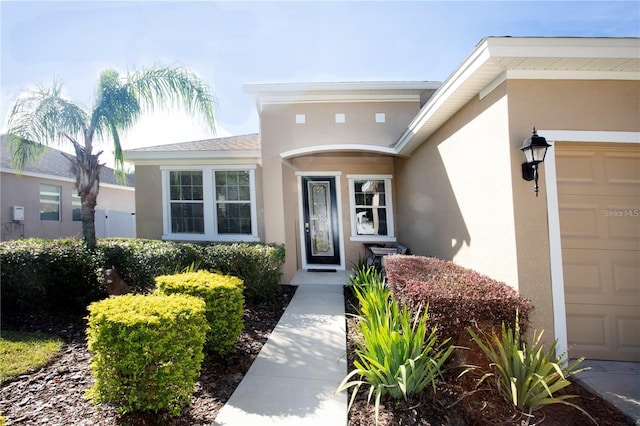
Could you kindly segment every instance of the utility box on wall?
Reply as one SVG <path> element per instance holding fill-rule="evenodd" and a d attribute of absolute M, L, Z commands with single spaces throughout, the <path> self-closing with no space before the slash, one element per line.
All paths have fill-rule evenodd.
<path fill-rule="evenodd" d="M 20 206 L 12 206 L 12 220 L 17 222 L 18 221 L 24 221 L 24 207 Z"/>

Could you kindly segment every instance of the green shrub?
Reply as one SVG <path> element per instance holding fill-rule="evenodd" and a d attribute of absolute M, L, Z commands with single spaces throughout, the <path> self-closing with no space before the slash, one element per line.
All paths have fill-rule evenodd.
<path fill-rule="evenodd" d="M 87 393 L 95 403 L 114 403 L 120 412 L 166 410 L 173 415 L 178 415 L 193 393 L 195 381 L 199 375 L 207 326 L 204 301 L 195 297 L 184 295 L 124 295 L 95 302 L 89 306 L 88 327 L 87 331 L 88 347 L 92 354 L 91 369 L 96 380 L 94 385 Z"/>
<path fill-rule="evenodd" d="M 280 245 L 251 244 L 247 243 L 234 243 L 232 244 L 215 244 L 203 246 L 202 268 L 238 277 L 244 281 L 244 292 L 246 299 L 257 302 L 274 300 L 282 291 L 280 284 L 280 268 L 284 261 L 285 255 L 284 246 Z"/>
<path fill-rule="evenodd" d="M 503 322 L 512 327 L 516 312 L 520 312 L 520 328 L 525 332 L 529 324 L 529 315 L 533 308 L 532 303 L 511 287 L 481 274 L 448 261 L 420 256 L 392 255 L 385 257 L 385 267 L 387 279 L 393 295 L 402 305 L 406 305 L 415 311 L 428 304 L 430 308 L 428 324 L 439 326 L 439 334 L 443 337 L 451 338 L 454 343 L 461 344 L 458 338 L 467 339 L 465 329 L 469 326 L 499 330 Z"/>
<path fill-rule="evenodd" d="M 46 240 L 42 239 L 24 239 L 4 242 L 0 243 L 0 271 L 2 311 L 8 313 L 49 311 L 56 312 L 64 311 L 83 312 L 88 304 L 106 296 L 106 290 L 100 283 L 97 272 L 101 263 L 100 256 L 87 250 L 85 245 L 80 241 L 71 239 Z"/>
<path fill-rule="evenodd" d="M 141 239 L 108 238 L 99 240 L 96 249 L 101 255 L 104 269 L 114 265 L 123 279 L 136 293 L 143 293 L 153 291 L 155 284 L 154 277 L 161 275 L 171 274 L 178 270 L 182 270 L 192 264 L 197 264 L 200 259 L 200 249 L 193 244 L 168 241 Z"/>
<path fill-rule="evenodd" d="M 156 277 L 157 291 L 161 294 L 186 294 L 202 298 L 206 304 L 206 315 L 209 326 L 205 345 L 208 350 L 220 354 L 228 353 L 236 342 L 243 329 L 244 303 L 242 281 L 236 277 L 222 275 L 201 270 L 202 271 Z"/>
<path fill-rule="evenodd" d="M 353 387 L 349 408 L 352 404 L 358 391 L 362 385 L 370 385 L 369 401 L 375 392 L 375 416 L 377 425 L 381 398 L 388 394 L 391 398 L 398 399 L 402 397 L 406 400 L 409 395 L 421 393 L 428 384 L 436 391 L 435 379 L 442 376 L 442 367 L 451 354 L 454 348 L 446 345 L 447 341 L 437 345 L 436 327 L 427 335 L 427 312 L 414 316 L 405 306 L 401 309 L 391 297 L 389 291 L 382 280 L 374 280 L 354 287 L 355 293 L 360 303 L 359 317 L 356 327 L 361 339 L 356 344 L 356 353 L 357 359 L 354 363 L 355 369 L 345 377 L 336 392 L 340 392 Z M 360 376 L 355 380 L 350 380 L 355 376 Z"/>
<path fill-rule="evenodd" d="M 471 336 L 491 362 L 492 371 L 485 373 L 477 384 L 480 384 L 488 378 L 495 376 L 500 393 L 519 410 L 530 417 L 532 412 L 546 405 L 561 403 L 576 408 L 586 415 L 597 424 L 585 410 L 567 401 L 577 395 L 568 395 L 554 396 L 556 392 L 570 385 L 568 378 L 584 370 L 576 368 L 585 358 L 580 358 L 570 364 L 564 353 L 555 357 L 557 339 L 551 346 L 545 353 L 541 340 L 542 333 L 534 332 L 531 343 L 521 336 L 518 319 L 516 317 L 515 330 L 506 327 L 503 322 L 500 337 L 495 333 L 488 334 L 483 332 L 476 333 L 470 326 L 467 330 Z"/>

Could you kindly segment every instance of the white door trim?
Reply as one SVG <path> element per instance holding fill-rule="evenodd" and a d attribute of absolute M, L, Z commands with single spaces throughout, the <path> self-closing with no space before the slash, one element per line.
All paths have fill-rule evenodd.
<path fill-rule="evenodd" d="M 557 355 L 567 354 L 568 348 L 563 270 L 563 266 L 557 183 L 555 148 L 551 148 L 548 152 L 544 163 L 546 187 L 549 242 L 551 271 L 554 332 L 555 336 L 558 341 L 557 350 Z M 640 143 L 640 132 L 592 131 L 550 130 L 539 130 L 538 134 L 544 137 L 550 142 L 576 142 L 585 143 L 589 142 L 600 143 Z"/>
<path fill-rule="evenodd" d="M 297 180 L 298 200 L 299 222 L 299 236 L 300 234 L 299 246 L 301 255 L 302 269 L 328 269 L 345 270 L 345 249 L 344 242 L 345 236 L 343 230 L 342 205 L 341 194 L 341 172 L 331 171 L 313 171 L 309 172 L 296 172 Z M 303 203 L 302 176 L 320 176 L 335 177 L 336 200 L 337 206 L 339 237 L 340 261 L 340 265 L 323 265 L 309 264 L 307 260 L 305 245 L 304 212 Z"/>

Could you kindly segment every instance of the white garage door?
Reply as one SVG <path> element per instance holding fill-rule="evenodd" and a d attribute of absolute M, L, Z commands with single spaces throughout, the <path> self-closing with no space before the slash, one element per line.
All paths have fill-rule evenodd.
<path fill-rule="evenodd" d="M 569 353 L 570 357 L 585 356 L 591 359 L 630 361 L 640 361 L 640 147 L 636 144 L 582 144 L 557 142 L 555 146 L 565 291 Z"/>

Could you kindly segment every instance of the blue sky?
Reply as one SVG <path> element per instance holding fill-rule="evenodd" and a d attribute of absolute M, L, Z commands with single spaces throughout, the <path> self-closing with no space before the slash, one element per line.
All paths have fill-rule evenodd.
<path fill-rule="evenodd" d="M 255 107 L 243 88 L 245 83 L 396 80 L 443 81 L 461 63 L 479 41 L 487 36 L 547 36 L 640 37 L 640 1 L 533 1 L 487 1 L 336 2 L 243 2 L 69 1 L 1 1 L 0 5 L 0 83 L 1 93 L 0 116 L 4 122 L 11 101 L 21 89 L 34 87 L 36 83 L 49 85 L 56 75 L 65 83 L 65 95 L 90 107 L 98 74 L 107 67 L 121 72 L 157 64 L 189 67 L 212 86 L 218 101 L 219 135 L 234 135 L 258 132 L 258 120 Z M 173 111 L 146 118 L 125 136 L 124 149 L 212 137 L 196 121 Z"/>

